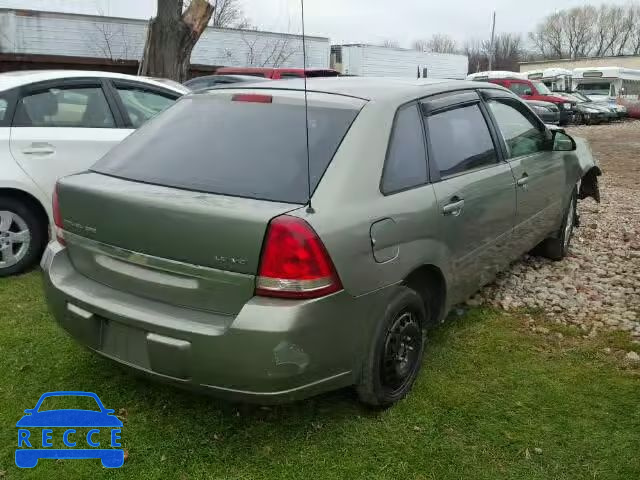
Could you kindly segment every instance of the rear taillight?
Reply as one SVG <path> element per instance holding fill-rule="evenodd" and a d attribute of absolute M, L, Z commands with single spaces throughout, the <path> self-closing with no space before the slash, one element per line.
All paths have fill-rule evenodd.
<path fill-rule="evenodd" d="M 341 290 L 342 286 L 332 261 L 320 238 L 307 222 L 299 218 L 285 215 L 273 219 L 268 228 L 263 248 L 256 286 L 256 295 L 272 297 L 300 299 L 318 298 Z"/>
<path fill-rule="evenodd" d="M 267 104 L 273 103 L 273 98 L 271 95 L 253 94 L 236 94 L 232 96 L 232 101 L 240 102 L 259 103 L 269 103 Z"/>
<path fill-rule="evenodd" d="M 56 185 L 53 193 L 52 206 L 55 229 L 57 241 L 62 245 L 66 245 L 63 234 L 63 221 L 59 206 L 58 195 L 58 186 Z"/>

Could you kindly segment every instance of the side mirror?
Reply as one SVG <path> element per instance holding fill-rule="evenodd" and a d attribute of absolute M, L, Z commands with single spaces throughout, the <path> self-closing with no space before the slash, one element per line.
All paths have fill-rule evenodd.
<path fill-rule="evenodd" d="M 528 96 L 532 96 L 533 94 L 532 90 L 531 89 L 528 89 L 524 90 L 524 91 L 523 95 Z"/>
<path fill-rule="evenodd" d="M 553 131 L 553 151 L 576 151 L 577 147 L 575 140 L 567 134 L 561 131 Z"/>

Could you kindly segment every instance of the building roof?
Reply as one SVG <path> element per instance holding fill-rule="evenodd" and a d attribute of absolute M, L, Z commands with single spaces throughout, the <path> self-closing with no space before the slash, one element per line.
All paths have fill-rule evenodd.
<path fill-rule="evenodd" d="M 309 92 L 329 93 L 375 101 L 379 100 L 399 103 L 423 96 L 431 95 L 450 90 L 469 88 L 490 88 L 501 89 L 502 87 L 484 82 L 474 82 L 459 80 L 417 79 L 370 77 L 323 77 L 325 78 L 307 78 L 306 87 Z M 304 91 L 305 83 L 303 79 L 290 79 L 245 86 L 236 84 L 228 85 L 229 89 L 264 89 L 295 90 Z"/>

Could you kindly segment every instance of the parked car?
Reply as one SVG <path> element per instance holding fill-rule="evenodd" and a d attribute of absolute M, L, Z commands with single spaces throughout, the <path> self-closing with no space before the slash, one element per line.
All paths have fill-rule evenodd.
<path fill-rule="evenodd" d="M 549 102 L 545 102 L 533 100 L 526 100 L 525 102 L 540 118 L 545 124 L 560 125 L 560 111 L 558 107 L 554 104 Z"/>
<path fill-rule="evenodd" d="M 304 78 L 305 76 L 309 78 L 326 77 L 336 77 L 340 75 L 338 71 L 330 69 L 313 69 L 291 68 L 272 68 L 250 67 L 222 67 L 217 70 L 215 74 L 222 75 L 246 75 L 266 78 L 275 80 L 279 79 L 298 78 Z"/>
<path fill-rule="evenodd" d="M 519 98 L 502 88 L 485 82 L 354 78 L 310 79 L 307 111 L 303 81 L 274 82 L 260 88 L 232 86 L 189 95 L 115 148 L 87 172 L 61 179 L 54 202 L 58 240 L 50 243 L 42 262 L 47 300 L 58 323 L 78 341 L 106 357 L 159 378 L 229 398 L 265 403 L 286 401 L 356 384 L 362 402 L 378 406 L 390 406 L 408 393 L 421 367 L 427 326 L 441 323 L 451 306 L 464 300 L 520 255 L 533 249 L 557 261 L 567 254 L 576 218 L 577 199 L 597 195 L 598 167 L 583 140 L 577 143 L 560 129 L 550 130 Z"/>
<path fill-rule="evenodd" d="M 607 105 L 593 102 L 586 102 L 575 95 L 563 92 L 556 92 L 555 94 L 574 104 L 575 115 L 573 121 L 577 124 L 597 124 L 609 122 L 617 119 L 617 115 L 614 109 Z"/>
<path fill-rule="evenodd" d="M 588 107 L 594 107 L 600 110 L 604 110 L 609 113 L 609 119 L 618 120 L 628 117 L 628 109 L 623 105 L 616 104 L 606 101 L 595 101 L 578 91 L 573 91 L 570 95 L 578 101 L 578 105 L 582 104 Z"/>
<path fill-rule="evenodd" d="M 53 225 L 51 207 L 51 196 L 57 178 L 86 169 L 143 123 L 175 102 L 183 93 L 182 88 L 178 90 L 157 81 L 125 75 L 102 72 L 52 70 L 48 71 L 25 71 L 0 74 L 0 277 L 22 272 L 37 263 L 49 238 L 49 225 Z"/>
<path fill-rule="evenodd" d="M 584 103 L 578 103 L 575 107 L 575 123 L 580 124 L 585 124 L 589 125 L 605 123 L 615 119 L 616 115 L 609 110 L 600 106 L 594 106 Z"/>
<path fill-rule="evenodd" d="M 535 100 L 549 102 L 554 104 L 560 109 L 560 125 L 565 125 L 573 121 L 575 113 L 575 103 L 570 101 L 555 93 L 550 91 L 546 85 L 539 81 L 534 81 L 517 78 L 489 78 L 488 82 L 494 83 L 505 87 L 512 91 L 517 95 L 526 100 Z"/>
<path fill-rule="evenodd" d="M 192 91 L 208 88 L 212 88 L 224 85 L 246 82 L 253 82 L 253 83 L 270 81 L 266 78 L 247 75 L 221 75 L 213 75 L 197 77 L 190 80 L 184 83 L 184 87 L 186 87 Z"/>

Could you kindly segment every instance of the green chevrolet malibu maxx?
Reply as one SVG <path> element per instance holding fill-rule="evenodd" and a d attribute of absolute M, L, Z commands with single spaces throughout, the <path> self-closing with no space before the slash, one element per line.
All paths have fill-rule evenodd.
<path fill-rule="evenodd" d="M 235 400 L 268 403 L 294 400 L 337 388 L 355 386 L 363 402 L 384 408 L 408 394 L 422 366 L 428 328 L 442 321 L 452 305 L 467 298 L 519 256 L 531 250 L 558 260 L 565 257 L 577 219 L 576 200 L 590 196 L 598 199 L 598 169 L 587 145 L 543 124 L 532 110 L 509 91 L 492 84 L 454 81 L 333 78 L 308 80 L 307 91 L 301 79 L 218 89 L 188 95 L 124 141 L 88 171 L 59 181 L 54 205 L 57 239 L 50 243 L 42 262 L 48 302 L 59 324 L 79 342 L 105 357 L 157 378 Z"/>

